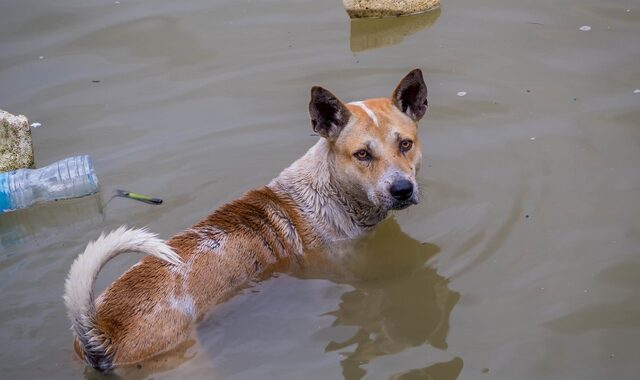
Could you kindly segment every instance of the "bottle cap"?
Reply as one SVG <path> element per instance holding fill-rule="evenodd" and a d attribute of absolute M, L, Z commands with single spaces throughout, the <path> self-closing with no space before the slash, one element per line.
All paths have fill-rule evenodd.
<path fill-rule="evenodd" d="M 0 213 L 12 210 L 11 194 L 10 194 L 8 186 L 8 173 L 0 173 Z"/>

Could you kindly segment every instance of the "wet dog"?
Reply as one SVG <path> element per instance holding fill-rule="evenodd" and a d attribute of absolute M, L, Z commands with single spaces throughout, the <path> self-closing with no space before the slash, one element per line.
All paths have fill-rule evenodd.
<path fill-rule="evenodd" d="M 91 242 L 72 265 L 66 281 L 64 299 L 72 325 L 75 351 L 88 365 L 103 371 L 139 362 L 171 350 L 189 338 L 194 324 L 216 305 L 226 300 L 251 280 L 262 278 L 292 262 L 304 260 L 305 253 L 341 240 L 350 239 L 370 230 L 385 218 L 391 210 L 399 210 L 420 202 L 416 175 L 420 166 L 421 156 L 417 124 L 427 110 L 427 90 L 421 71 L 416 69 L 403 78 L 389 98 L 379 98 L 345 104 L 322 87 L 312 87 L 309 108 L 313 130 L 321 136 L 318 142 L 266 186 L 250 191 L 242 197 L 219 208 L 203 220 L 165 242 L 145 230 L 120 228 Z M 100 269 L 112 258 L 125 252 L 138 252 L 147 255 L 112 284 L 95 300 L 93 286 Z"/>

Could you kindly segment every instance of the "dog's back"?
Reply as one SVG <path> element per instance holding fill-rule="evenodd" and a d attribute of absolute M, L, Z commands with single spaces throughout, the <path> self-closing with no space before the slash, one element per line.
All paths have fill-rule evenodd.
<path fill-rule="evenodd" d="M 75 345 L 77 352 L 89 365 L 107 370 L 114 366 L 138 362 L 167 350 L 188 338 L 192 323 L 200 319 L 214 305 L 226 300 L 251 279 L 267 275 L 275 270 L 284 268 L 293 260 L 300 260 L 304 250 L 319 243 L 290 199 L 276 193 L 267 186 L 250 192 L 241 198 L 225 205 L 197 224 L 167 241 L 167 246 L 181 258 L 181 263 L 173 263 L 151 256 L 145 257 L 105 290 L 95 303 L 95 309 L 88 308 L 82 318 L 91 321 L 90 328 L 76 329 L 79 338 Z M 128 243 L 117 236 L 108 235 L 103 243 L 118 246 Z M 76 296 L 67 291 L 67 305 L 77 302 Z M 74 277 L 69 276 L 69 289 L 74 286 Z M 93 251 L 89 250 L 84 255 L 91 255 Z"/>

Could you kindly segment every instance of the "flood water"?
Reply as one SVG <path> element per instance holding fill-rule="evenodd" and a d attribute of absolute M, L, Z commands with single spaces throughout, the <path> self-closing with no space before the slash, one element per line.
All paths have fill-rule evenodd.
<path fill-rule="evenodd" d="M 195 342 L 157 368 L 133 369 L 122 374 L 123 378 L 188 379 L 638 379 L 640 366 L 640 89 L 640 25 L 640 3 L 636 0 L 445 0 L 441 11 L 399 20 L 350 22 L 340 1 L 70 0 L 2 0 L 0 7 L 0 108 L 43 124 L 32 132 L 38 167 L 75 154 L 91 154 L 101 183 L 101 195 L 0 215 L 0 377 L 8 379 L 56 379 L 105 378 L 73 358 L 69 325 L 61 298 L 66 271 L 87 242 L 120 225 L 145 226 L 167 238 L 201 219 L 217 206 L 269 181 L 314 143 L 307 111 L 309 87 L 321 84 L 346 101 L 387 95 L 411 68 L 422 67 L 429 89 L 430 109 L 420 127 L 424 158 L 420 178 L 427 202 L 397 213 L 367 237 L 344 248 L 352 253 L 340 272 L 282 273 L 247 289 L 221 307 L 197 330 Z M 113 260 L 101 273 L 97 286 L 101 289 L 140 258 L 130 255 Z M 166 203 L 157 207 L 111 196 L 118 187 L 163 198 Z"/>

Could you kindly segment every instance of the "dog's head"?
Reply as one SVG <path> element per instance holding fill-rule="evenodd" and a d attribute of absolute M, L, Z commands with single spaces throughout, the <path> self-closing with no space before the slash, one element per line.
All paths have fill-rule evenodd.
<path fill-rule="evenodd" d="M 417 123 L 424 115 L 427 109 L 427 89 L 420 70 L 416 69 L 410 72 L 398 85 L 390 98 L 379 98 L 345 104 L 328 91 L 320 87 L 313 87 L 311 91 L 310 112 L 314 131 L 327 140 L 330 146 L 330 158 L 333 162 L 336 179 L 343 190 L 383 211 L 403 209 L 420 201 L 416 175 L 419 169 L 422 156 L 418 139 Z"/>

